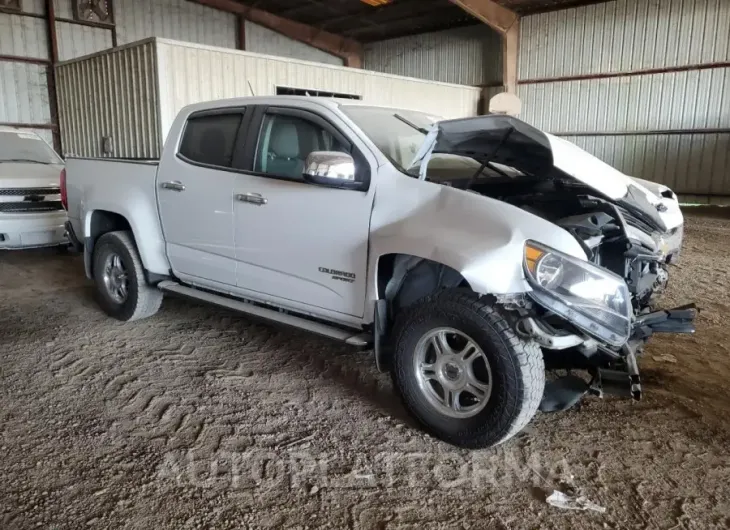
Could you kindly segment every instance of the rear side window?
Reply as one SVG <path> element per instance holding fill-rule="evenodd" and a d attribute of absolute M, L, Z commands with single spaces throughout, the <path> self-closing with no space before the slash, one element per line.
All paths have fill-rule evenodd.
<path fill-rule="evenodd" d="M 191 161 L 209 165 L 230 168 L 232 164 L 233 156 L 236 145 L 236 138 L 243 115 L 239 112 L 230 114 L 217 114 L 191 117 L 186 124 L 180 148 L 180 154 Z"/>

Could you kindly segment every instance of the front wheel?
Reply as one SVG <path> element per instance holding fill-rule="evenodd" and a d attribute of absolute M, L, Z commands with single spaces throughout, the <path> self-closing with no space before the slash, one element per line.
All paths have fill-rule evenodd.
<path fill-rule="evenodd" d="M 543 395 L 545 380 L 545 369 L 541 350 L 535 342 L 524 340 L 515 334 L 509 323 L 490 299 L 462 289 L 448 289 L 417 302 L 403 312 L 396 323 L 394 355 L 392 370 L 393 379 L 407 409 L 430 433 L 443 440 L 461 447 L 482 448 L 500 444 L 518 433 L 534 417 Z"/>
<path fill-rule="evenodd" d="M 121 321 L 131 321 L 149 317 L 158 311 L 163 297 L 162 292 L 146 283 L 143 266 L 131 233 L 127 231 L 117 231 L 104 234 L 97 240 L 93 253 L 93 270 L 97 291 L 97 298 L 100 305 L 107 314 Z"/>

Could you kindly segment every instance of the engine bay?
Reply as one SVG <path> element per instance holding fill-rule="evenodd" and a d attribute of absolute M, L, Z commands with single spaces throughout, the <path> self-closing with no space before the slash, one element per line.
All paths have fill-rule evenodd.
<path fill-rule="evenodd" d="M 667 263 L 671 261 L 672 256 L 665 256 L 660 247 L 660 233 L 646 222 L 610 201 L 596 196 L 595 192 L 586 186 L 556 179 L 495 177 L 497 178 L 479 179 L 476 183 L 451 182 L 456 187 L 466 184 L 468 190 L 511 204 L 562 227 L 576 238 L 586 253 L 590 261 L 625 279 L 630 291 L 635 312 L 639 313 L 651 305 L 653 299 L 665 289 L 668 280 Z"/>

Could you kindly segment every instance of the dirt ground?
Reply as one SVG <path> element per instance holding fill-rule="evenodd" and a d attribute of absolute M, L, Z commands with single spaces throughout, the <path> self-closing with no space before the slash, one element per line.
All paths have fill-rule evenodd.
<path fill-rule="evenodd" d="M 0 528 L 128 528 L 153 529 L 232 528 L 362 528 L 611 529 L 615 528 L 708 529 L 730 528 L 730 281 L 730 220 L 695 214 L 689 216 L 682 264 L 673 271 L 666 307 L 696 301 L 703 309 L 695 336 L 668 336 L 654 340 L 641 360 L 646 392 L 643 402 L 588 398 L 577 411 L 537 416 L 525 433 L 496 450 L 464 451 L 434 440 L 413 426 L 394 396 L 389 378 L 376 372 L 371 354 L 291 330 L 255 323 L 228 312 L 169 297 L 158 315 L 140 323 L 122 324 L 108 319 L 97 309 L 79 257 L 46 252 L 0 253 Z M 544 499 L 554 488 L 584 496 L 606 509 L 605 513 L 566 511 L 549 506 Z"/>

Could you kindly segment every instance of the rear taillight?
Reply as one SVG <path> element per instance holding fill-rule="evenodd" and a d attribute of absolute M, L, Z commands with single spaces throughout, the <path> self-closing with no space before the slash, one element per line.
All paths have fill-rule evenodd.
<path fill-rule="evenodd" d="M 60 182 L 61 202 L 64 209 L 68 211 L 68 199 L 67 195 L 66 174 L 66 169 L 62 169 L 60 176 Z"/>

